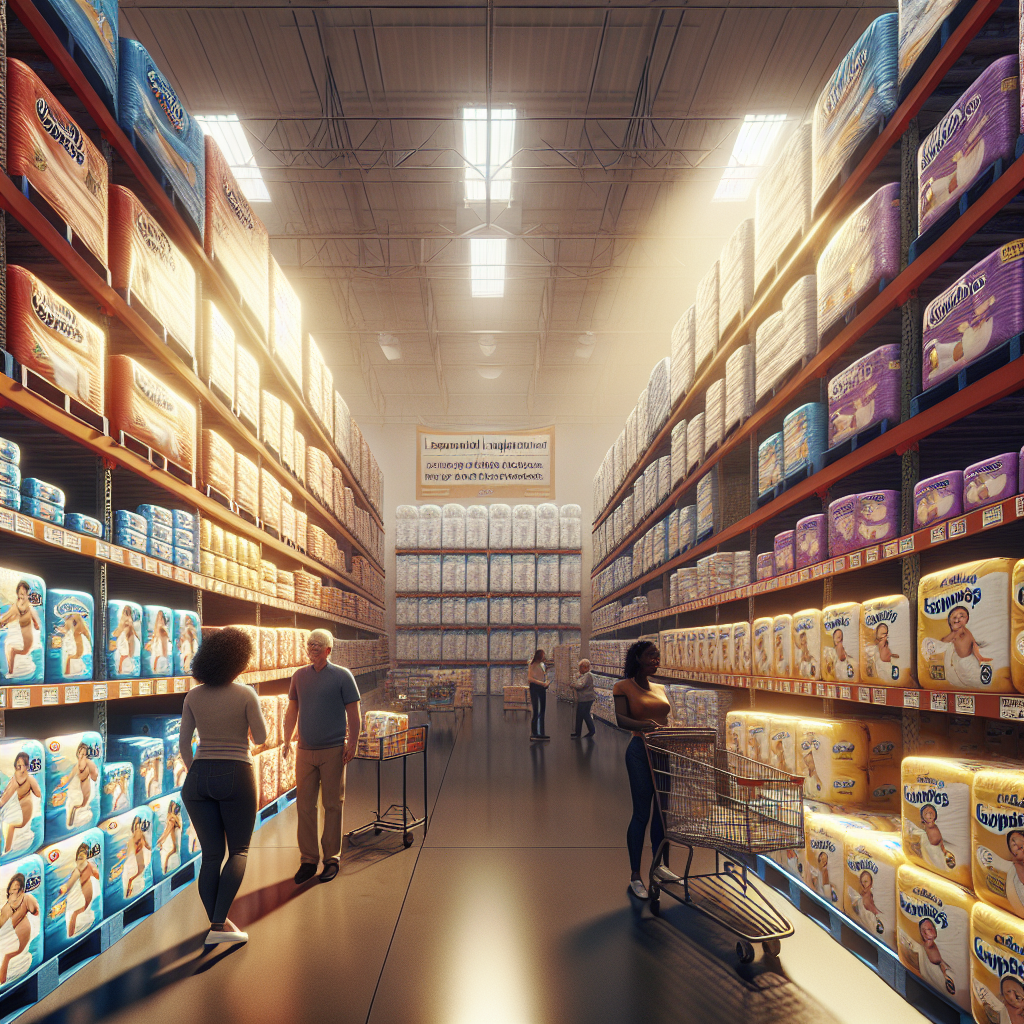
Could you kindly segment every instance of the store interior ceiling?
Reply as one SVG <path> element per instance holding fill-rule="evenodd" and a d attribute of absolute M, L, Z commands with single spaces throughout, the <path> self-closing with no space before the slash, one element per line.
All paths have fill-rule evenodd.
<path fill-rule="evenodd" d="M 623 422 L 656 361 L 668 353 L 671 328 L 736 225 L 754 212 L 754 199 L 712 202 L 747 115 L 785 115 L 776 143 L 808 117 L 826 80 L 866 26 L 889 7 L 830 2 L 785 7 L 752 2 L 469 5 L 349 5 L 121 0 L 121 30 L 145 44 L 194 114 L 237 114 L 271 200 L 253 205 L 271 233 L 272 250 L 303 299 L 305 325 L 322 348 L 340 390 L 361 424 L 409 422 L 444 427 Z M 492 164 L 485 163 L 488 106 Z"/>

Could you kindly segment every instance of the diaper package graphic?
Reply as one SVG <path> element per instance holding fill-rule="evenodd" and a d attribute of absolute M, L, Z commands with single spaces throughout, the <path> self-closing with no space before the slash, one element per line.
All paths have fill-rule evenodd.
<path fill-rule="evenodd" d="M 821 612 L 821 634 L 822 678 L 827 681 L 846 684 L 852 684 L 860 681 L 861 650 L 860 645 L 860 629 L 861 607 L 859 603 L 852 602 L 827 606 Z"/>
<path fill-rule="evenodd" d="M 108 603 L 108 632 L 109 638 L 106 659 L 107 678 L 111 679 L 130 678 L 139 678 L 141 669 L 142 631 L 142 607 L 134 602 L 112 599 Z"/>
<path fill-rule="evenodd" d="M 154 825 L 152 811 L 144 804 L 107 820 L 100 825 L 103 834 L 104 904 L 108 915 L 124 908 L 147 891 L 153 884 L 152 850 Z"/>
<path fill-rule="evenodd" d="M 982 902 L 977 902 L 971 912 L 970 953 L 971 1000 L 974 1021 L 984 1024 L 1014 1024 L 1024 1006 L 1024 922 Z"/>
<path fill-rule="evenodd" d="M 44 810 L 46 799 L 43 743 L 33 739 L 0 739 L 0 829 L 2 833 L 2 845 L 0 849 L 0 863 L 7 863 L 41 847 L 45 837 Z"/>
<path fill-rule="evenodd" d="M 183 855 L 186 843 L 184 820 L 185 814 L 180 790 L 176 790 L 148 803 L 153 819 L 152 865 L 154 881 L 159 881 L 175 872 L 189 857 Z"/>
<path fill-rule="evenodd" d="M 44 739 L 45 801 L 45 841 L 51 844 L 99 823 L 101 812 L 102 767 L 104 759 L 103 740 L 98 732 L 88 731 Z"/>
<path fill-rule="evenodd" d="M 44 952 L 48 958 L 56 955 L 103 919 L 103 832 L 97 828 L 91 828 L 81 833 L 46 847 L 39 852 L 44 864 L 45 921 L 44 926 Z"/>
<path fill-rule="evenodd" d="M 103 787 L 101 801 L 101 819 L 105 819 L 128 810 L 132 806 L 134 785 L 134 769 L 132 763 L 125 761 L 108 761 L 103 764 Z"/>
<path fill-rule="evenodd" d="M 11 683 L 42 683 L 44 676 L 44 657 L 42 636 L 45 614 L 45 583 L 40 577 L 6 568 L 0 567 L 0 636 L 3 642 L 3 651 L 0 657 L 0 680 Z"/>
<path fill-rule="evenodd" d="M 904 687 L 913 684 L 913 630 L 910 615 L 909 601 L 901 594 L 867 600 L 862 603 L 860 625 L 862 658 L 861 681 L 868 684 Z"/>
<path fill-rule="evenodd" d="M 67 682 L 93 679 L 94 602 L 92 595 L 84 592 L 51 588 L 46 595 L 45 678 L 47 682 Z"/>
<path fill-rule="evenodd" d="M 875 938 L 896 950 L 896 872 L 905 859 L 899 834 L 881 832 L 850 830 L 845 834 L 844 851 L 844 879 L 843 908 L 846 914 Z"/>
<path fill-rule="evenodd" d="M 43 886 L 43 861 L 37 854 L 30 854 L 20 859 L 0 866 L 0 896 L 4 901 L 0 909 L 0 963 L 6 963 L 6 973 L 0 981 L 0 990 L 12 986 L 40 965 L 44 955 L 43 905 L 45 901 Z"/>

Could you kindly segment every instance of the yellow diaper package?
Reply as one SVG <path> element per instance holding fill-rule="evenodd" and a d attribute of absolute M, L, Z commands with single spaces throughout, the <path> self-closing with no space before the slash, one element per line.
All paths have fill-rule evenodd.
<path fill-rule="evenodd" d="M 726 738 L 727 750 L 732 753 L 746 755 L 747 746 L 746 733 L 746 719 L 748 712 L 744 711 L 729 711 L 726 716 Z"/>
<path fill-rule="evenodd" d="M 733 663 L 732 672 L 746 674 L 751 673 L 751 628 L 748 622 L 739 622 L 732 625 Z"/>
<path fill-rule="evenodd" d="M 902 722 L 900 718 L 880 718 L 865 720 L 865 725 L 868 730 L 869 738 L 868 763 L 870 767 L 879 767 L 889 764 L 899 767 L 903 755 Z"/>
<path fill-rule="evenodd" d="M 867 769 L 869 742 L 867 729 L 862 722 L 854 720 L 826 720 L 802 719 L 799 723 L 799 744 L 800 772 L 804 777 L 804 796 L 844 806 L 862 806 L 868 799 L 868 776 Z"/>
<path fill-rule="evenodd" d="M 800 775 L 801 771 L 797 759 L 797 738 L 799 730 L 799 719 L 774 714 L 769 716 L 768 757 L 767 763 L 772 767 L 792 775 Z"/>
<path fill-rule="evenodd" d="M 733 655 L 734 651 L 733 642 L 733 626 L 732 624 L 719 627 L 719 639 L 721 671 L 728 674 L 740 671 L 734 667 Z"/>
<path fill-rule="evenodd" d="M 763 764 L 768 764 L 769 742 L 769 715 L 749 711 L 746 717 L 746 745 L 745 754 L 748 758 Z"/>
<path fill-rule="evenodd" d="M 753 675 L 758 676 L 769 676 L 773 674 L 772 635 L 773 621 L 772 617 L 762 617 L 754 620 L 752 625 L 753 639 Z"/>
<path fill-rule="evenodd" d="M 948 729 L 948 720 L 950 716 L 946 714 L 922 710 L 919 714 L 919 736 L 915 753 L 925 756 L 943 756 L 949 754 Z"/>
<path fill-rule="evenodd" d="M 870 764 L 868 771 L 868 786 L 867 805 L 875 809 L 898 811 L 901 805 L 901 766 L 898 760 L 890 763 L 882 762 Z"/>
<path fill-rule="evenodd" d="M 912 864 L 901 864 L 897 871 L 897 951 L 902 964 L 926 984 L 969 1012 L 971 1007 L 970 986 L 970 953 L 971 915 L 977 901 L 969 891 Z"/>
<path fill-rule="evenodd" d="M 821 615 L 821 672 L 823 680 L 845 684 L 854 684 L 860 681 L 861 648 L 860 635 L 861 604 L 857 603 L 832 604 L 823 609 Z"/>
<path fill-rule="evenodd" d="M 696 633 L 696 670 L 702 672 L 710 671 L 709 667 L 708 652 L 708 631 L 707 627 L 698 627 Z"/>
<path fill-rule="evenodd" d="M 713 672 L 721 672 L 721 666 L 719 636 L 719 630 L 717 626 L 708 626 L 706 630 L 706 662 L 707 666 L 706 671 Z"/>
<path fill-rule="evenodd" d="M 796 677 L 808 679 L 820 679 L 822 654 L 821 635 L 822 612 L 817 609 L 808 609 L 799 612 L 792 617 L 792 674 Z"/>
<path fill-rule="evenodd" d="M 985 728 L 983 744 L 988 755 L 994 757 L 1002 759 L 1015 759 L 1019 757 L 1020 743 L 1020 730 L 1015 723 L 993 720 L 984 720 Z"/>
<path fill-rule="evenodd" d="M 1024 693 L 1024 558 L 1015 564 L 1012 575 L 1011 630 L 1012 653 L 1011 662 L 1011 677 L 1015 689 Z"/>
<path fill-rule="evenodd" d="M 804 813 L 806 872 L 804 881 L 812 890 L 842 910 L 843 904 L 843 882 L 845 841 L 848 833 L 867 833 L 871 827 L 865 822 L 836 814 Z"/>
<path fill-rule="evenodd" d="M 783 614 L 774 617 L 772 621 L 772 673 L 775 677 L 787 678 L 792 676 L 792 616 L 788 614 Z"/>
<path fill-rule="evenodd" d="M 901 826 L 901 817 L 897 814 L 890 814 L 845 808 L 836 806 L 833 812 L 840 814 L 853 820 L 864 822 L 868 828 L 874 831 L 892 833 L 899 837 Z"/>
<path fill-rule="evenodd" d="M 899 865 L 905 862 L 900 836 L 892 832 L 848 830 L 845 835 L 844 848 L 844 876 L 843 911 L 876 939 L 896 950 L 896 875 Z"/>
<path fill-rule="evenodd" d="M 972 886 L 971 849 L 972 788 L 975 777 L 986 765 L 977 761 L 927 756 L 910 756 L 902 761 L 901 798 L 904 850 L 909 860 L 962 886 Z"/>
<path fill-rule="evenodd" d="M 1024 919 L 1024 771 L 1017 767 L 992 767 L 979 771 L 974 777 L 973 788 L 971 833 L 973 888 L 980 898 Z"/>
<path fill-rule="evenodd" d="M 913 628 L 908 599 L 902 595 L 892 595 L 863 602 L 861 606 L 860 633 L 862 663 L 861 682 L 866 684 L 904 687 L 913 685 Z"/>
<path fill-rule="evenodd" d="M 1017 1024 L 1024 1016 L 1024 921 L 979 901 L 974 907 L 971 914 L 970 953 L 971 997 L 973 1018 L 979 1024 Z"/>
<path fill-rule="evenodd" d="M 1011 580 L 1015 560 L 1008 558 L 992 558 L 967 563 L 925 576 L 920 580 L 918 596 L 918 677 L 922 688 L 940 690 L 968 690 L 990 692 L 1014 692 L 1010 667 Z"/>

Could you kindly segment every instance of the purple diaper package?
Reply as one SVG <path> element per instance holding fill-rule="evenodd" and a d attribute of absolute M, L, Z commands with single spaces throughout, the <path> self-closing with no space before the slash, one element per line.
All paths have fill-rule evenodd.
<path fill-rule="evenodd" d="M 824 514 L 817 514 L 803 518 L 797 522 L 795 532 L 795 566 L 799 568 L 813 564 L 825 558 L 827 551 L 827 531 L 826 518 Z"/>
<path fill-rule="evenodd" d="M 795 530 L 788 530 L 775 535 L 774 541 L 774 557 L 776 573 L 780 574 L 792 571 L 795 567 Z"/>
<path fill-rule="evenodd" d="M 756 560 L 756 579 L 759 580 L 769 579 L 775 575 L 775 571 L 774 552 L 763 553 L 758 554 Z"/>
<path fill-rule="evenodd" d="M 937 475 L 921 481 L 915 486 L 913 494 L 915 523 L 915 529 L 922 529 L 962 514 L 963 508 L 964 473 L 958 470 L 949 473 Z"/>
<path fill-rule="evenodd" d="M 1024 448 L 1023 446 L 1018 456 L 1018 494 L 1024 494 Z"/>
<path fill-rule="evenodd" d="M 840 498 L 830 503 L 827 515 L 829 555 L 831 557 L 848 553 L 858 547 L 856 532 L 858 500 L 858 495 L 852 494 Z"/>
<path fill-rule="evenodd" d="M 899 537 L 900 529 L 901 492 L 896 490 L 878 490 L 857 495 L 856 547 L 861 547 L 873 542 Z"/>
<path fill-rule="evenodd" d="M 963 475 L 963 507 L 965 512 L 980 507 L 1001 501 L 1017 493 L 1019 460 L 1017 452 L 1009 452 L 974 464 L 966 468 Z"/>
<path fill-rule="evenodd" d="M 1011 160 L 1020 128 L 1019 57 L 1014 54 L 995 61 L 974 82 L 920 144 L 917 157 L 919 188 L 919 231 L 923 233 L 957 202 L 959 198 L 981 175 L 986 168 L 999 158 Z"/>
<path fill-rule="evenodd" d="M 828 442 L 830 448 L 882 421 L 898 422 L 900 417 L 900 344 L 882 345 L 861 358 L 831 379 L 828 385 L 829 431 Z"/>

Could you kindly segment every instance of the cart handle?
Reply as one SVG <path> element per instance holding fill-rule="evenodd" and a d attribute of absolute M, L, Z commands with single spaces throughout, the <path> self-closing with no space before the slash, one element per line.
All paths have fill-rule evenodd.
<path fill-rule="evenodd" d="M 785 778 L 767 779 L 759 779 L 747 777 L 735 777 L 734 780 L 737 785 L 751 787 L 755 787 L 769 785 L 777 785 L 787 781 L 791 784 L 796 785 L 802 785 L 803 781 L 803 777 L 791 775 L 787 773 L 781 773 Z"/>

